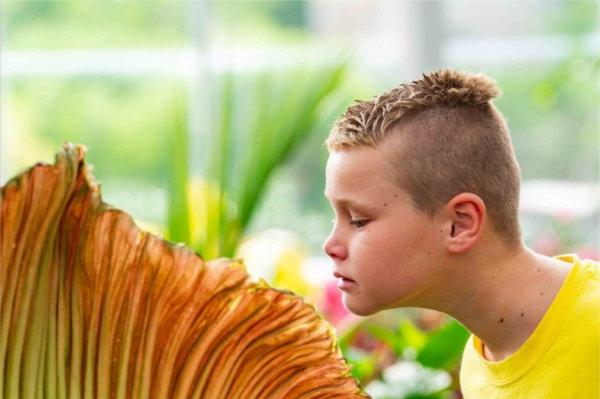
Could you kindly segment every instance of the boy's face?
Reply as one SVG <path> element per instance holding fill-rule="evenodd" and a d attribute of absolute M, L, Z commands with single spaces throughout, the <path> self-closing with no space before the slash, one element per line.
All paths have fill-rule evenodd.
<path fill-rule="evenodd" d="M 341 288 L 343 302 L 351 312 L 360 315 L 368 315 L 386 309 L 402 306 L 418 306 L 419 300 L 434 283 L 437 258 L 435 240 L 441 234 L 431 219 L 414 208 L 407 193 L 394 184 L 393 171 L 386 155 L 376 148 L 366 147 L 331 152 L 327 163 L 325 194 L 335 211 L 334 226 L 322 249 L 334 260 L 334 272 L 355 281 Z"/>

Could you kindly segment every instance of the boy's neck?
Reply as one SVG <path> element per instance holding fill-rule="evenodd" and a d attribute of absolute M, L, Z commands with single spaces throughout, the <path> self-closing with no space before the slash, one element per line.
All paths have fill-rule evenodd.
<path fill-rule="evenodd" d="M 491 361 L 499 361 L 514 353 L 527 339 L 533 332 L 547 311 L 562 285 L 570 269 L 568 263 L 538 254 L 522 246 L 508 258 L 505 254 L 487 254 L 485 259 L 472 260 L 473 263 L 461 265 L 462 271 L 452 280 L 457 281 L 457 286 L 445 289 L 445 303 L 437 309 L 451 315 L 459 321 L 483 342 L 485 347 L 484 356 Z"/>

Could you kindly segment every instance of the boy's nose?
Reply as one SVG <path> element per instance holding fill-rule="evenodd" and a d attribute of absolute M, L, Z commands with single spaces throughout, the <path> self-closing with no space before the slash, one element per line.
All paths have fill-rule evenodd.
<path fill-rule="evenodd" d="M 335 260 L 343 260 L 346 258 L 347 254 L 346 248 L 340 243 L 334 239 L 333 235 L 330 235 L 324 243 L 323 247 L 323 251 L 330 257 Z"/>

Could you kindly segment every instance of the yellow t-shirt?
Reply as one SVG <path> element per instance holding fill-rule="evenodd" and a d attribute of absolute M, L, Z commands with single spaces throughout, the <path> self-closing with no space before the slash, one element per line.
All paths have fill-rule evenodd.
<path fill-rule="evenodd" d="M 460 386 L 465 399 L 523 398 L 532 399 L 600 399 L 600 263 L 589 260 L 581 260 L 574 254 L 556 256 L 556 258 L 574 264 L 557 295 L 533 333 L 517 351 L 508 357 L 498 362 L 490 362 L 483 357 L 481 342 L 476 336 L 472 335 L 467 342 L 463 356 L 460 373 Z"/>

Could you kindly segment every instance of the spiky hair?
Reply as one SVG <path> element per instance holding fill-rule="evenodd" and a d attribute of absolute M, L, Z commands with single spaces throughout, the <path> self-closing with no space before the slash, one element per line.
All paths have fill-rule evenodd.
<path fill-rule="evenodd" d="M 482 74 L 472 74 L 449 69 L 441 69 L 427 74 L 423 74 L 423 78 L 407 83 L 403 83 L 389 91 L 379 95 L 368 101 L 359 101 L 348 108 L 346 112 L 336 122 L 325 144 L 331 150 L 336 148 L 363 145 L 375 146 L 383 137 L 387 129 L 402 118 L 404 114 L 416 112 L 423 109 L 438 106 L 473 106 L 484 105 L 501 94 L 494 81 Z"/>

